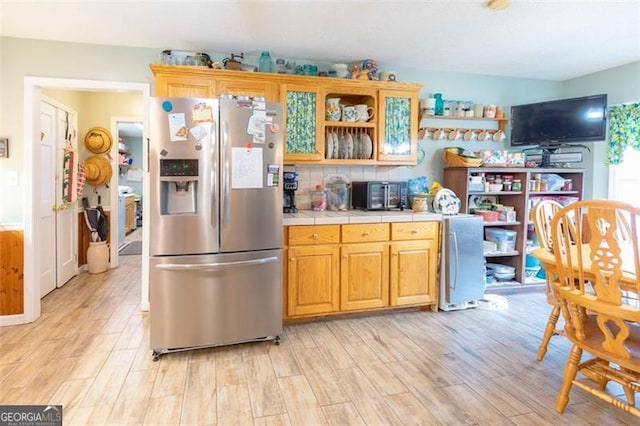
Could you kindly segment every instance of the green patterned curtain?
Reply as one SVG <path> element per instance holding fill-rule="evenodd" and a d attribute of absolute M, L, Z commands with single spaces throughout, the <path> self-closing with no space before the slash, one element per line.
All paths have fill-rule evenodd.
<path fill-rule="evenodd" d="M 623 154 L 627 147 L 632 147 L 637 150 L 640 150 L 640 103 L 634 103 L 632 104 L 620 105 L 609 107 L 608 112 L 608 155 L 607 164 L 620 164 L 623 160 Z"/>
<path fill-rule="evenodd" d="M 287 110 L 286 125 L 286 152 L 294 154 L 307 154 L 315 152 L 316 114 L 316 93 L 312 92 L 304 92 L 288 91 L 286 97 L 286 106 Z"/>
<path fill-rule="evenodd" d="M 409 98 L 395 97 L 390 97 L 386 99 L 385 116 L 385 130 L 383 150 L 385 154 L 405 155 L 409 154 L 411 149 L 410 142 L 411 137 L 410 132 L 411 123 L 410 118 L 411 111 Z"/>

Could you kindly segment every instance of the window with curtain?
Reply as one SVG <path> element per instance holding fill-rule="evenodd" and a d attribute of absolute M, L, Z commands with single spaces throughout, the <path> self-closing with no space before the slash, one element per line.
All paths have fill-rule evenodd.
<path fill-rule="evenodd" d="M 612 106 L 608 108 L 608 156 L 607 163 L 614 165 L 622 163 L 625 151 L 630 148 L 640 151 L 640 103 L 627 104 Z"/>

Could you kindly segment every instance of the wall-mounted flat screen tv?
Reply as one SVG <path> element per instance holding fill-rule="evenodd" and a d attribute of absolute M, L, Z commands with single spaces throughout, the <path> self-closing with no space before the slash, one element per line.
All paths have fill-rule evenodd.
<path fill-rule="evenodd" d="M 557 147 L 568 144 L 579 144 L 585 142 L 604 141 L 606 137 L 606 118 L 607 98 L 605 94 L 511 106 L 511 146 L 523 146 L 534 145 L 542 147 Z"/>

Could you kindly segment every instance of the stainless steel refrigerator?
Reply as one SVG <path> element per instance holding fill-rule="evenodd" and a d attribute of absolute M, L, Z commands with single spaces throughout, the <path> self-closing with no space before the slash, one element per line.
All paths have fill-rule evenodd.
<path fill-rule="evenodd" d="M 462 309 L 479 306 L 479 300 L 483 298 L 485 290 L 485 262 L 483 254 L 483 235 L 484 231 L 482 217 L 474 215 L 443 216 L 443 226 L 441 276 L 441 287 L 439 297 L 439 308 L 446 311 Z"/>
<path fill-rule="evenodd" d="M 282 178 L 283 133 L 281 105 L 246 96 L 222 99 L 155 98 L 151 100 L 151 122 L 149 146 L 150 196 L 150 336 L 154 360 L 164 353 L 189 349 L 271 339 L 278 343 L 282 328 Z"/>

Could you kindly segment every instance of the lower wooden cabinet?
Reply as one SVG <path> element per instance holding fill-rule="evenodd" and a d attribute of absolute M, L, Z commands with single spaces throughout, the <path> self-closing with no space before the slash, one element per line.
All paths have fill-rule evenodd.
<path fill-rule="evenodd" d="M 401 306 L 421 304 L 437 304 L 437 275 L 429 272 L 437 269 L 438 254 L 437 241 L 431 240 L 423 240 L 419 241 L 409 241 L 393 243 L 390 246 L 390 306 Z"/>
<path fill-rule="evenodd" d="M 288 283 L 287 287 L 288 291 L 288 315 L 294 316 L 329 313 L 338 311 L 339 307 L 339 246 L 327 245 L 312 246 L 288 247 L 289 260 L 288 265 Z"/>
<path fill-rule="evenodd" d="M 393 223 L 391 228 L 390 263 L 390 306 L 403 306 L 421 304 L 437 305 L 437 293 L 440 225 L 438 222 L 412 222 L 408 223 Z"/>
<path fill-rule="evenodd" d="M 387 243 L 363 243 L 361 244 L 344 244 L 341 249 L 340 272 L 340 307 L 341 311 L 359 310 L 385 307 L 389 305 L 389 247 Z"/>
<path fill-rule="evenodd" d="M 357 311 L 376 310 L 393 307 L 437 305 L 438 256 L 440 223 L 436 222 L 411 222 L 399 224 L 380 224 L 289 226 L 285 232 L 285 252 L 287 257 L 284 274 L 285 307 L 284 319 Z"/>

